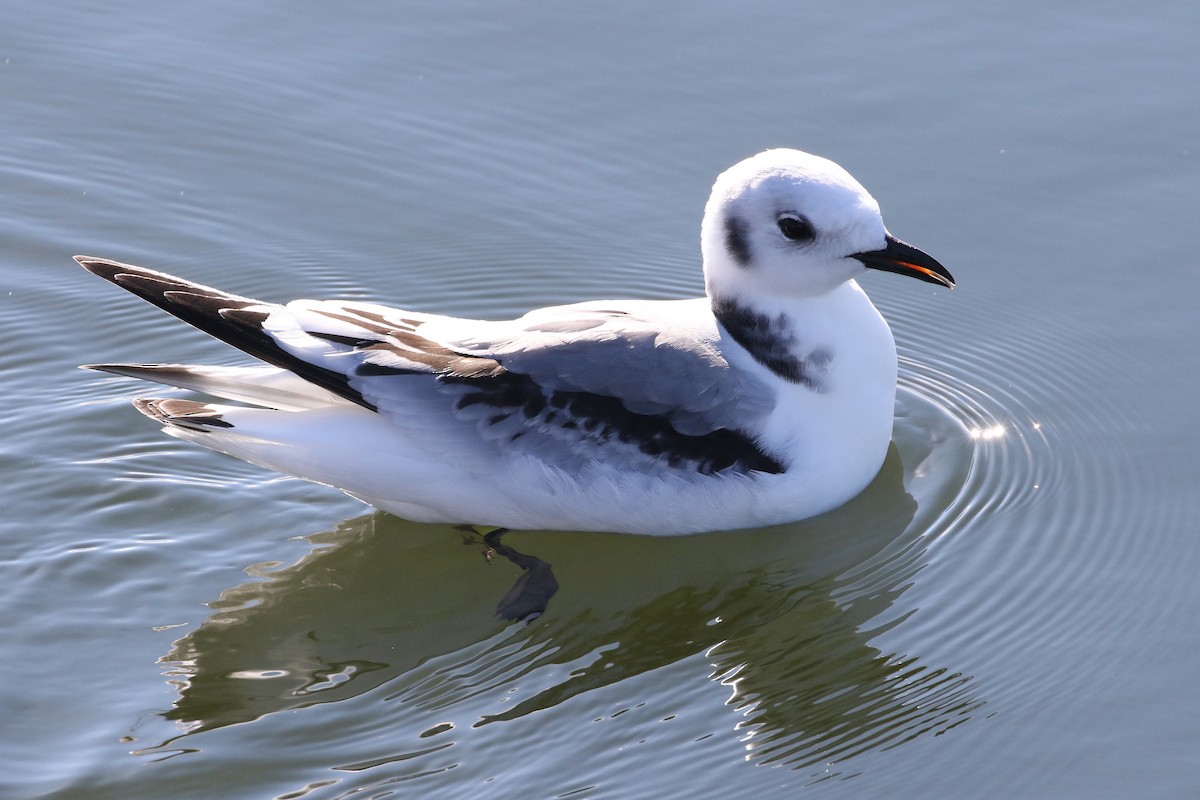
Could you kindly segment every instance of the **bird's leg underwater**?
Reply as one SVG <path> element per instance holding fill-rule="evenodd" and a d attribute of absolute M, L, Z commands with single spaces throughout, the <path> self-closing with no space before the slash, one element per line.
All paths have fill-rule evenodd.
<path fill-rule="evenodd" d="M 496 554 L 502 556 L 522 569 L 522 574 L 497 605 L 495 613 L 503 619 L 529 622 L 542 614 L 559 587 L 550 564 L 535 556 L 524 554 L 502 543 L 501 539 L 510 529 L 496 528 L 482 537 L 487 548 L 482 555 L 490 562 Z M 476 541 L 471 537 L 464 537 L 464 544 L 471 544 Z M 464 526 L 464 530 L 477 533 L 474 528 Z"/>

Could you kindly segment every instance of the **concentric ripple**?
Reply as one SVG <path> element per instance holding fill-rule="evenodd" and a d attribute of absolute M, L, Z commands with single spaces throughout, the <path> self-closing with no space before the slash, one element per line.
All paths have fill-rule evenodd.
<path fill-rule="evenodd" d="M 1003 649 L 1027 649 L 1056 630 L 1059 640 L 1041 642 L 1046 647 L 1062 646 L 1061 632 L 1086 629 L 1073 621 L 1087 619 L 1095 588 L 1106 584 L 1115 559 L 1134 558 L 1150 537 L 1170 527 L 1173 510 L 1167 505 L 1147 517 L 1148 505 L 1129 498 L 1154 496 L 1156 470 L 1137 463 L 1137 442 L 1127 434 L 1132 416 L 1105 396 L 1103 384 L 1110 371 L 1081 328 L 1062 316 L 1023 308 L 1009 320 L 990 318 L 989 327 L 1007 332 L 1003 339 L 972 336 L 970 319 L 941 320 L 938 348 L 912 331 L 928 329 L 928 318 L 908 324 L 914 309 L 887 309 L 899 342 L 917 342 L 916 348 L 902 345 L 897 432 L 902 454 L 919 462 L 948 449 L 966 456 L 958 483 L 922 497 L 920 464 L 911 477 L 931 558 L 955 554 L 958 590 L 939 594 L 944 603 L 931 614 L 941 643 L 978 649 L 982 643 Z M 1046 674 L 1012 674 L 1010 703 L 1048 705 L 1063 700 L 1043 696 Z M 958 429 L 947 441 L 938 417 Z M 1006 697 L 1004 688 L 989 690 L 989 700 Z M 934 434 L 925 451 L 922 437 Z M 1105 447 L 1096 447 L 1097 437 L 1105 437 Z"/>

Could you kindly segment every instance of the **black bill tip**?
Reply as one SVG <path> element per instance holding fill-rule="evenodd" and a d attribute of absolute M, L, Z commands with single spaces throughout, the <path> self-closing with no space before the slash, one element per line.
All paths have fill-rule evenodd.
<path fill-rule="evenodd" d="M 919 249 L 886 233 L 886 245 L 883 249 L 855 254 L 850 257 L 860 260 L 866 267 L 916 278 L 923 281 L 954 289 L 955 281 L 950 272 L 935 259 Z"/>

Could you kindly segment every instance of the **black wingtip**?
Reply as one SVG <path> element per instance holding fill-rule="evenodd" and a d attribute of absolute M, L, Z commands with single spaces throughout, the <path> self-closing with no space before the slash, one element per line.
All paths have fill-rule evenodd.
<path fill-rule="evenodd" d="M 132 377 L 131 373 L 141 372 L 146 373 L 162 372 L 172 368 L 178 369 L 178 365 L 153 364 L 105 363 L 92 363 L 88 364 L 78 365 L 78 369 L 103 372 L 124 377 Z"/>
<path fill-rule="evenodd" d="M 163 298 L 169 292 L 186 292 L 221 299 L 235 306 L 257 304 L 256 300 L 232 294 L 160 271 L 108 259 L 86 256 L 73 256 L 75 260 L 85 269 L 171 312 L 170 303 L 164 303 Z"/>
<path fill-rule="evenodd" d="M 92 273 L 108 280 L 115 282 L 115 277 L 124 270 L 137 269 L 126 264 L 102 258 L 80 255 L 75 255 L 74 259 L 80 266 Z"/>
<path fill-rule="evenodd" d="M 346 375 L 316 363 L 310 363 L 283 349 L 262 327 L 272 305 L 229 293 L 165 273 L 115 261 L 87 256 L 75 256 L 75 260 L 86 269 L 201 330 L 270 364 L 295 373 L 304 379 L 371 410 L 376 408 L 350 386 Z"/>

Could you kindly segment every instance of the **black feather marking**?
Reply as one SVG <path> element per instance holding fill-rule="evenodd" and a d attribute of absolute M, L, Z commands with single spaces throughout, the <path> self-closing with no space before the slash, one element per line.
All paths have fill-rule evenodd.
<path fill-rule="evenodd" d="M 705 474 L 762 472 L 777 474 L 785 471 L 785 465 L 761 449 L 752 437 L 743 432 L 729 429 L 718 429 L 702 435 L 687 435 L 676 430 L 666 416 L 635 413 L 626 408 L 619 398 L 580 391 L 557 390 L 548 393 L 528 376 L 507 372 L 484 379 L 444 376 L 439 380 L 468 389 L 455 403 L 458 410 L 480 405 L 496 410 L 484 418 L 491 424 L 519 411 L 528 424 L 539 424 L 576 432 L 579 437 L 597 444 L 615 440 L 636 447 L 639 451 L 662 461 L 669 467 Z"/>
<path fill-rule="evenodd" d="M 403 375 L 430 375 L 429 371 L 422 369 L 411 369 L 365 362 L 361 362 L 353 367 L 353 375 L 361 377 L 385 377 Z"/>
<path fill-rule="evenodd" d="M 256 310 L 221 309 L 216 313 L 229 324 L 214 335 L 226 342 L 270 364 L 290 371 L 302 378 L 370 410 L 378 410 L 349 384 L 348 375 L 309 362 L 295 356 L 280 347 L 273 338 L 263 332 L 262 325 L 268 316 L 268 312 Z"/>
<path fill-rule="evenodd" d="M 817 349 L 805 360 L 794 353 L 799 342 L 788 327 L 788 318 L 783 314 L 773 317 L 753 311 L 730 300 L 715 300 L 713 304 L 714 314 L 721 325 L 737 343 L 747 350 L 756 361 L 787 381 L 800 384 L 818 392 L 826 391 L 821 377 L 834 357 L 827 350 Z"/>
<path fill-rule="evenodd" d="M 352 336 L 324 332 L 312 331 L 308 331 L 309 335 L 322 340 L 335 344 L 347 346 L 354 348 L 364 348 L 376 343 L 378 340 Z"/>
<path fill-rule="evenodd" d="M 731 213 L 724 218 L 725 245 L 726 249 L 740 267 L 748 267 L 751 260 L 751 254 L 746 223 L 743 219 Z"/>

